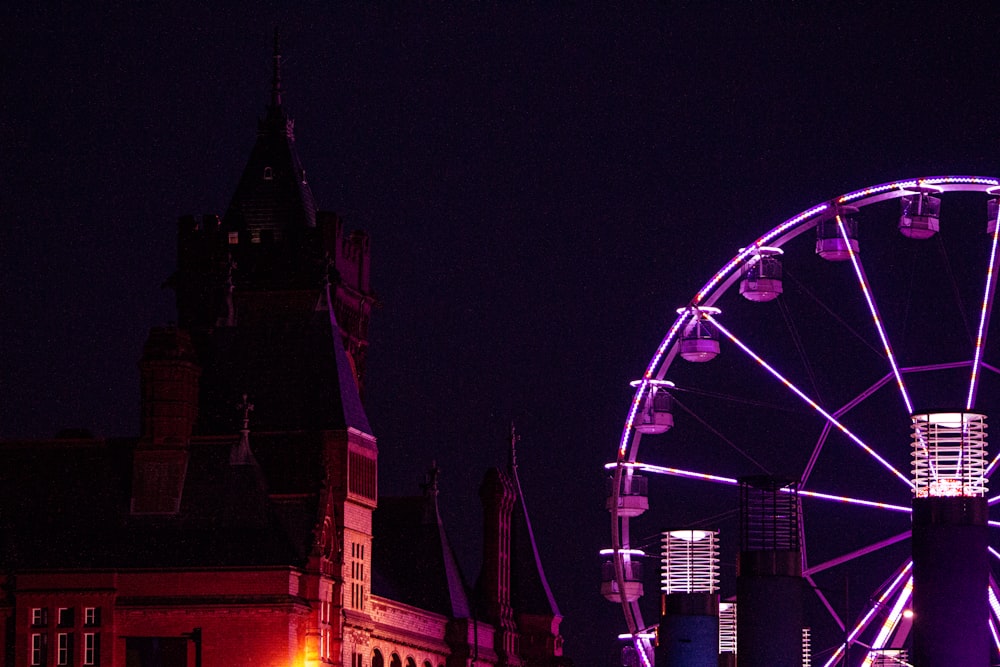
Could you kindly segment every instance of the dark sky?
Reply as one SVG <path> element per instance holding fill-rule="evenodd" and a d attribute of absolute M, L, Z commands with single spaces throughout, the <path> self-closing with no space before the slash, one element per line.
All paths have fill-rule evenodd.
<path fill-rule="evenodd" d="M 991 3 L 836 3 L 820 13 L 812 3 L 626 3 L 625 7 L 523 3 L 432 4 L 234 3 L 226 10 L 181 2 L 7 7 L 0 15 L 0 317 L 0 437 L 42 437 L 65 427 L 84 427 L 103 435 L 130 435 L 138 431 L 138 359 L 148 327 L 173 320 L 173 294 L 160 286 L 174 269 L 175 222 L 180 215 L 224 212 L 249 153 L 269 92 L 271 30 L 284 33 L 286 107 L 296 122 L 297 147 L 316 200 L 371 236 L 373 283 L 382 304 L 373 319 L 368 387 L 370 420 L 379 439 L 382 494 L 413 493 L 432 459 L 440 466 L 445 519 L 471 579 L 477 571 L 480 520 L 477 487 L 487 466 L 503 463 L 510 421 L 521 431 L 520 468 L 548 572 L 563 612 L 567 651 L 581 667 L 606 665 L 625 623 L 599 593 L 598 549 L 610 542 L 601 465 L 613 458 L 631 393 L 628 382 L 640 375 L 677 308 L 742 246 L 791 215 L 846 191 L 898 178 L 955 173 L 995 175 L 1000 134 L 997 10 Z"/>

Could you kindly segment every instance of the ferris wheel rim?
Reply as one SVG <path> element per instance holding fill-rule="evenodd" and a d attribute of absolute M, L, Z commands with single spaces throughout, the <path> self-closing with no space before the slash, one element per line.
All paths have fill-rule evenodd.
<path fill-rule="evenodd" d="M 644 664 L 651 665 L 651 643 L 640 635 L 646 630 L 638 600 L 626 600 L 622 552 L 629 547 L 629 516 L 619 513 L 622 474 L 632 474 L 628 466 L 636 464 L 642 434 L 635 429 L 635 420 L 645 399 L 654 388 L 670 382 L 664 376 L 675 360 L 681 333 L 692 318 L 702 317 L 702 311 L 717 315 L 719 299 L 731 289 L 740 278 L 743 267 L 751 257 L 760 257 L 762 248 L 769 254 L 778 254 L 786 243 L 840 213 L 854 211 L 879 202 L 915 194 L 933 195 L 953 191 L 981 192 L 991 196 L 1000 196 L 1000 178 L 980 176 L 934 176 L 892 181 L 848 192 L 810 207 L 776 225 L 752 242 L 741 247 L 695 294 L 686 306 L 678 309 L 678 314 L 659 344 L 640 380 L 631 383 L 635 389 L 616 452 L 612 486 L 609 502 L 612 524 L 612 548 L 615 577 L 620 593 L 619 600 L 625 613 L 626 624 Z"/>

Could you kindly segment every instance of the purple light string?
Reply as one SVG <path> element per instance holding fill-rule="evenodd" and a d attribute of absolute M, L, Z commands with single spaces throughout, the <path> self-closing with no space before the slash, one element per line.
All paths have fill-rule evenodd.
<path fill-rule="evenodd" d="M 642 463 L 622 463 L 622 467 L 628 467 L 645 472 L 692 479 L 697 479 L 729 485 L 735 485 L 739 483 L 738 479 L 676 468 Z M 911 507 L 881 502 L 831 494 L 822 492 L 800 489 L 796 493 L 801 496 L 887 510 L 905 513 L 911 513 Z M 609 463 L 604 467 L 611 469 L 618 467 L 619 463 Z M 789 489 L 781 489 L 785 493 L 794 493 Z"/>
<path fill-rule="evenodd" d="M 846 228 L 840 215 L 836 214 L 836 221 L 842 238 L 848 250 L 850 260 L 855 271 L 861 290 L 873 319 L 874 323 L 906 407 L 908 415 L 913 413 L 912 404 L 905 387 L 901 373 L 890 344 L 879 313 L 871 294 L 866 276 L 847 235 Z"/>
<path fill-rule="evenodd" d="M 988 598 L 990 607 L 992 614 L 988 619 L 990 628 L 997 650 L 1000 651 L 1000 636 L 998 636 L 996 627 L 994 623 L 994 618 L 1000 620 L 1000 601 L 997 596 L 997 582 L 991 574 L 988 589 Z"/>
<path fill-rule="evenodd" d="M 908 579 L 895 603 L 875 638 L 863 664 L 863 667 L 867 667 L 871 665 L 876 656 L 875 652 L 884 649 L 886 644 L 897 627 L 904 610 L 912 595 L 913 579 L 912 574 Z"/>
<path fill-rule="evenodd" d="M 1000 454 L 999 452 L 987 467 L 984 473 L 984 477 L 989 478 L 996 467 L 1000 461 Z M 991 505 L 993 500 L 991 499 Z"/>
<path fill-rule="evenodd" d="M 643 381 L 638 385 L 631 404 L 630 409 L 618 448 L 618 454 L 619 460 L 623 458 L 628 447 L 628 443 L 635 417 L 641 405 L 644 393 L 663 356 L 676 337 L 677 333 L 692 315 L 698 316 L 696 308 L 686 310 L 680 314 L 662 341 L 657 351 L 644 374 Z"/>
<path fill-rule="evenodd" d="M 856 638 L 867 626 L 871 618 L 882 606 L 885 600 L 892 595 L 912 568 L 912 561 L 908 561 L 893 581 L 852 630 L 844 643 L 840 645 L 823 667 L 832 667 L 839 659 L 844 652 L 846 646 L 853 643 Z"/>
<path fill-rule="evenodd" d="M 915 187 L 919 187 L 924 184 L 932 185 L 966 184 L 1000 186 L 1000 181 L 990 178 L 963 176 L 944 176 L 939 177 L 902 181 L 897 181 L 870 187 L 844 195 L 838 199 L 838 203 L 845 203 L 869 196 L 893 190 L 909 190 Z"/>
<path fill-rule="evenodd" d="M 787 220 L 771 230 L 750 245 L 743 249 L 708 281 L 696 295 L 692 303 L 696 305 L 701 303 L 710 292 L 730 273 L 739 266 L 743 264 L 748 257 L 756 253 L 758 248 L 765 245 L 786 231 L 806 220 L 813 217 L 829 208 L 829 204 L 823 203 Z"/>
<path fill-rule="evenodd" d="M 909 479 L 897 470 L 887 461 L 814 401 L 810 398 L 806 394 L 754 352 L 719 322 L 709 314 L 705 317 L 711 322 L 733 342 L 783 384 L 847 436 L 867 453 L 874 458 L 887 470 L 901 480 L 912 489 L 915 485 Z"/>
<path fill-rule="evenodd" d="M 966 410 L 971 410 L 975 401 L 979 375 L 979 369 L 982 351 L 987 333 L 987 326 L 996 285 L 995 265 L 998 243 L 998 235 L 1000 235 L 1000 207 L 998 207 L 998 219 L 994 221 L 990 259 L 987 272 L 987 276 L 982 305 L 972 368 L 969 391 L 967 397 Z"/>

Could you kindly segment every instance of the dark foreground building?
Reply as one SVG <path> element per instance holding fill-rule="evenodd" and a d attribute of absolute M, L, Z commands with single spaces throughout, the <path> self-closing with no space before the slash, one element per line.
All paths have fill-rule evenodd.
<path fill-rule="evenodd" d="M 438 513 L 438 481 L 432 469 L 422 493 L 408 498 L 378 498 L 378 446 L 362 402 L 368 323 L 374 299 L 369 283 L 369 244 L 363 232 L 347 233 L 336 215 L 318 211 L 294 147 L 293 124 L 281 103 L 280 56 L 276 55 L 272 96 L 248 162 L 225 216 L 182 217 L 178 230 L 178 268 L 171 280 L 177 299 L 178 325 L 152 329 L 141 357 L 141 432 L 138 437 L 108 440 L 71 432 L 49 441 L 0 442 L 0 667 L 95 665 L 119 667 L 234 666 L 458 667 L 472 664 L 535 667 L 563 665 L 560 614 L 546 583 L 521 500 L 515 465 L 489 472 L 483 485 L 485 553 L 479 587 L 470 588 L 457 565 Z"/>

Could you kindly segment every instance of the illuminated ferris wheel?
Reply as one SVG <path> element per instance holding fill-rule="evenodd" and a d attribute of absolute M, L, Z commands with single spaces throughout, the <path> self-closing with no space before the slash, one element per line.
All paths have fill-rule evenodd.
<path fill-rule="evenodd" d="M 745 245 L 679 311 L 638 381 L 613 463 L 608 464 L 612 543 L 606 553 L 602 593 L 623 608 L 627 638 L 643 666 L 656 663 L 655 635 L 668 606 L 659 593 L 692 592 L 690 576 L 676 589 L 666 563 L 670 543 L 696 542 L 707 536 L 723 545 L 721 587 L 726 601 L 735 596 L 736 643 L 722 650 L 741 651 L 740 665 L 774 662 L 776 649 L 752 633 L 781 634 L 783 623 L 792 630 L 803 665 L 908 665 L 907 650 L 923 663 L 938 664 L 986 664 L 1000 655 L 1000 592 L 990 567 L 1000 555 L 993 545 L 989 512 L 1000 496 L 989 497 L 988 482 L 1000 459 L 987 448 L 987 420 L 1000 414 L 1000 332 L 991 318 L 997 279 L 1000 179 L 944 176 L 897 181 L 858 190 L 808 208 Z M 650 559 L 650 536 L 668 520 L 678 530 L 663 532 L 663 586 L 654 597 L 641 571 Z M 701 593 L 720 594 L 719 556 L 713 565 L 700 564 Z M 802 603 L 786 605 L 775 576 L 801 581 Z M 956 643 L 968 644 L 968 663 L 956 658 Z M 802 648 L 803 627 L 813 638 L 812 651 Z"/>

